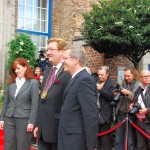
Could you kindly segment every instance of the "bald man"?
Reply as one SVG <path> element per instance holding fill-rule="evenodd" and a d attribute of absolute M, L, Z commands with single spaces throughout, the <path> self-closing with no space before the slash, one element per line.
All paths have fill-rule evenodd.
<path fill-rule="evenodd" d="M 141 73 L 140 77 L 142 84 L 142 88 L 145 89 L 141 92 L 137 92 L 139 91 L 136 92 L 140 93 L 138 97 L 138 100 L 137 100 L 140 105 L 140 109 L 136 115 L 138 119 L 137 120 L 137 125 L 141 128 L 147 133 L 150 135 L 150 71 L 148 70 L 142 70 Z M 141 132 L 136 131 L 137 137 L 137 150 L 150 150 L 150 140 L 148 140 L 145 136 L 140 133 Z"/>

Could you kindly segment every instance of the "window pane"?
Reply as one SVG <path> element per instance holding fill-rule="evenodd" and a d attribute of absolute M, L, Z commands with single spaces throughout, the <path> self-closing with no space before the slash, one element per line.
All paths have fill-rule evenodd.
<path fill-rule="evenodd" d="M 40 19 L 40 8 L 33 8 L 33 19 Z"/>
<path fill-rule="evenodd" d="M 42 19 L 40 18 L 41 14 L 41 10 L 42 9 L 38 8 L 38 19 Z"/>
<path fill-rule="evenodd" d="M 38 19 L 38 8 L 33 8 L 33 19 Z"/>
<path fill-rule="evenodd" d="M 21 4 L 25 4 L 25 0 L 18 0 L 18 3 Z"/>
<path fill-rule="evenodd" d="M 23 27 L 27 30 L 32 30 L 32 19 L 25 19 L 25 27 Z"/>
<path fill-rule="evenodd" d="M 25 19 L 26 18 L 31 18 L 32 16 L 32 7 L 26 7 Z"/>
<path fill-rule="evenodd" d="M 41 1 L 42 5 L 41 7 L 43 8 L 47 8 L 47 0 L 43 0 Z"/>
<path fill-rule="evenodd" d="M 32 39 L 34 43 L 37 47 L 39 47 L 39 43 L 40 39 L 39 41 L 40 36 L 34 35 L 32 35 Z"/>
<path fill-rule="evenodd" d="M 41 37 L 40 41 L 41 39 L 40 43 L 40 47 L 46 47 L 47 43 L 47 37 L 45 36 L 41 36 Z"/>
<path fill-rule="evenodd" d="M 33 30 L 36 31 L 40 31 L 40 20 L 34 20 L 33 23 Z"/>
<path fill-rule="evenodd" d="M 41 21 L 41 32 L 47 32 L 47 22 L 45 21 Z"/>
<path fill-rule="evenodd" d="M 32 34 L 32 39 L 38 50 L 39 51 L 44 48 L 45 50 L 47 46 L 47 44 L 48 37 L 47 36 L 43 36 L 35 35 Z"/>
<path fill-rule="evenodd" d="M 34 0 L 34 6 L 36 7 L 40 7 L 40 0 Z"/>
<path fill-rule="evenodd" d="M 18 18 L 18 29 L 24 29 L 24 18 Z"/>
<path fill-rule="evenodd" d="M 32 0 L 26 0 L 26 5 L 31 6 L 32 6 Z"/>
<path fill-rule="evenodd" d="M 23 5 L 19 5 L 18 8 L 18 16 L 20 17 L 24 17 L 24 6 Z"/>
<path fill-rule="evenodd" d="M 47 20 L 47 10 L 45 9 L 41 9 L 41 20 Z"/>

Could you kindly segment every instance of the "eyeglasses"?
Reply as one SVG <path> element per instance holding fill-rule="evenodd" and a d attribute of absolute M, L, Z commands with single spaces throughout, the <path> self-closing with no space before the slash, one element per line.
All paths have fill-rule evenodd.
<path fill-rule="evenodd" d="M 146 76 L 142 76 L 140 77 L 146 78 L 150 77 L 150 75 L 144 75 Z"/>
<path fill-rule="evenodd" d="M 66 60 L 70 58 L 76 58 L 74 57 L 63 57 L 64 60 Z"/>
<path fill-rule="evenodd" d="M 47 51 L 54 51 L 59 49 L 55 49 L 49 48 L 45 51 L 49 52 Z"/>

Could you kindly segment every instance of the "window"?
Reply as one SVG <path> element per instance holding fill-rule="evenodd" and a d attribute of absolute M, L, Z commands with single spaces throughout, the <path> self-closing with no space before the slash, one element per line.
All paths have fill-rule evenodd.
<path fill-rule="evenodd" d="M 52 1 L 50 0 L 18 0 L 18 32 L 25 32 L 30 34 L 34 42 L 37 47 L 38 51 L 40 51 L 40 49 L 45 48 L 47 45 L 47 40 L 51 35 L 51 7 Z"/>

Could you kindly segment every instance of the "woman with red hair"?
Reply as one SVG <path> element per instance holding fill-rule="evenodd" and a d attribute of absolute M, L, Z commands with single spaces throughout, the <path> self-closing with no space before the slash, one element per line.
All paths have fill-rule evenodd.
<path fill-rule="evenodd" d="M 32 133 L 33 132 L 36 115 L 38 107 L 38 101 L 39 93 L 38 95 L 39 88 L 38 81 L 34 79 L 34 76 L 29 64 L 25 59 L 21 58 L 17 58 L 12 64 L 10 70 L 10 77 L 9 79 L 4 102 L 1 114 L 0 129 L 2 130 L 4 127 L 4 144 L 5 150 L 30 150 Z"/>

